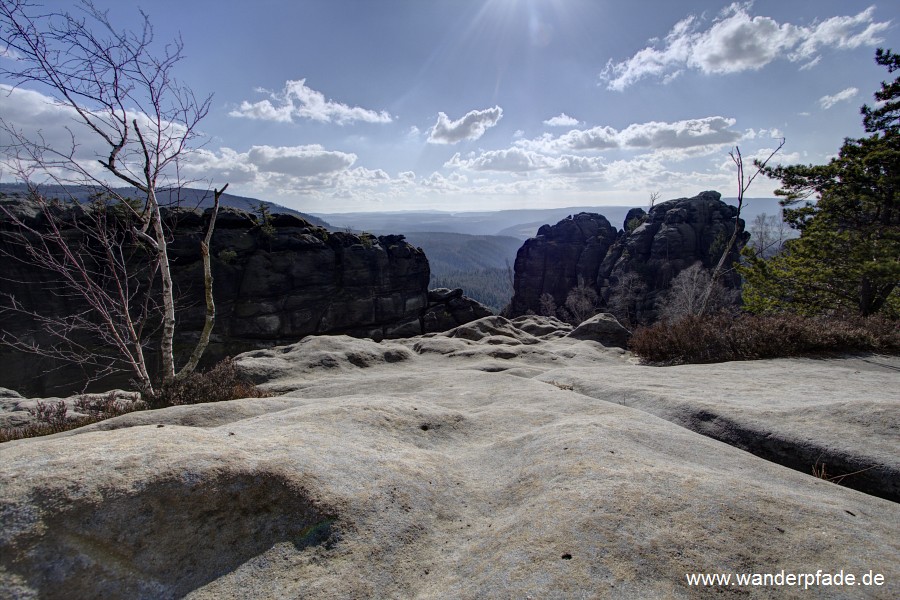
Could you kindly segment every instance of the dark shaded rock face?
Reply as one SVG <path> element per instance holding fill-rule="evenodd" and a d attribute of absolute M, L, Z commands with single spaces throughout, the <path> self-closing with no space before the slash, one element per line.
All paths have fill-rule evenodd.
<path fill-rule="evenodd" d="M 340 333 L 377 340 L 442 331 L 491 313 L 482 306 L 458 294 L 445 298 L 428 298 L 429 266 L 423 251 L 406 243 L 403 237 L 329 232 L 290 214 L 273 215 L 268 227 L 260 227 L 254 215 L 225 207 L 220 211 L 211 246 L 217 316 L 212 338 L 203 362 L 209 365 L 226 356 L 266 346 L 294 342 L 307 335 Z M 170 214 L 178 223 L 168 251 L 180 297 L 176 349 L 190 349 L 203 326 L 205 314 L 202 263 L 199 248 L 209 215 L 181 210 Z M 31 394 L 45 395 L 80 391 L 85 374 L 73 367 L 61 368 L 48 360 L 0 347 L 0 385 Z M 73 314 L 81 308 L 78 299 L 47 292 L 50 275 L 5 257 L 0 262 L 0 294 L 12 293 L 24 304 L 54 315 Z M 0 314 L 0 328 L 21 337 L 36 327 L 18 316 Z M 17 200 L 16 213 L 29 216 L 31 225 L 41 227 L 41 217 L 35 209 Z M 97 383 L 101 387 L 115 383 L 127 384 L 127 377 Z M 7 198 L 3 206 L 13 206 Z"/>
<path fill-rule="evenodd" d="M 733 231 L 737 209 L 722 202 L 719 192 L 707 191 L 695 197 L 672 200 L 656 205 L 647 213 L 641 209 L 630 210 L 622 231 L 616 231 L 602 214 L 582 213 L 563 220 L 553 226 L 545 225 L 539 229 L 537 236 L 526 241 L 518 253 L 515 264 L 515 288 L 509 311 L 514 317 L 531 311 L 541 315 L 541 295 L 550 294 L 557 306 L 564 306 L 569 291 L 581 281 L 598 292 L 604 309 L 620 284 L 627 276 L 639 290 L 630 300 L 629 312 L 636 322 L 652 322 L 656 317 L 656 303 L 678 273 L 698 261 L 709 269 L 715 265 Z M 739 234 L 738 247 L 729 255 L 726 265 L 731 266 L 749 237 L 747 232 Z M 739 288 L 740 277 L 733 272 L 723 278 L 723 283 L 730 288 Z M 743 232 L 744 220 L 739 220 L 738 226 Z"/>
<path fill-rule="evenodd" d="M 601 215 L 590 213 L 580 213 L 561 221 L 554 226 L 544 225 L 538 231 L 537 236 L 526 241 L 517 254 L 514 269 L 514 295 L 511 301 L 510 315 L 519 316 L 531 311 L 540 315 L 540 297 L 545 293 L 552 294 L 558 306 L 564 305 L 568 292 L 582 280 L 590 287 L 596 287 L 603 263 L 618 238 L 618 231 Z"/>
<path fill-rule="evenodd" d="M 457 288 L 452 290 L 445 288 L 437 288 L 428 292 L 429 305 L 422 317 L 421 333 L 436 333 L 446 331 L 469 322 L 489 316 L 493 314 L 488 308 L 478 302 L 463 295 L 463 289 Z"/>

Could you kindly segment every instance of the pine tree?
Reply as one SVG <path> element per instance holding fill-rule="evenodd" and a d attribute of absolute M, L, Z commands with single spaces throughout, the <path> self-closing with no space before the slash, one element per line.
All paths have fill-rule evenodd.
<path fill-rule="evenodd" d="M 749 265 L 742 270 L 745 277 L 744 304 L 752 312 L 790 311 L 805 314 L 854 311 L 863 316 L 894 310 L 900 303 L 897 288 L 900 277 L 900 136 L 900 81 L 900 76 L 891 83 L 884 83 L 874 97 L 883 104 L 878 108 L 862 107 L 864 128 L 872 136 L 856 139 L 846 139 L 838 155 L 826 165 L 799 165 L 770 167 L 763 170 L 767 176 L 781 180 L 782 186 L 775 194 L 783 197 L 785 222 L 800 232 L 800 237 L 786 243 L 784 253 L 769 260 L 748 256 Z M 889 50 L 878 49 L 875 60 L 892 72 L 900 68 L 900 57 Z"/>

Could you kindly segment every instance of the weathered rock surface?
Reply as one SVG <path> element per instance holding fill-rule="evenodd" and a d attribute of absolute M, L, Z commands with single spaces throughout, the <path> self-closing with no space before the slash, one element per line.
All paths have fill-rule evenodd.
<path fill-rule="evenodd" d="M 781 466 L 693 431 L 730 422 L 755 435 L 742 440 L 757 447 L 777 438 L 784 448 L 816 445 L 830 468 L 834 454 L 852 456 L 883 484 L 900 473 L 896 446 L 899 405 L 894 392 L 899 359 L 787 360 L 661 368 L 639 366 L 622 350 L 561 336 L 547 319 L 489 317 L 444 333 L 379 343 L 342 336 L 311 337 L 290 346 L 247 353 L 237 360 L 242 369 L 282 396 L 135 413 L 55 436 L 0 444 L 0 596 L 14 597 L 234 598 L 238 597 L 605 598 L 777 597 L 896 598 L 900 589 L 900 508 L 897 504 Z M 688 587 L 685 573 L 792 573 L 882 573 L 885 583 L 878 587 Z"/>
<path fill-rule="evenodd" d="M 636 322 L 653 321 L 656 317 L 656 303 L 679 272 L 699 261 L 707 268 L 715 265 L 733 231 L 737 209 L 721 201 L 719 192 L 707 191 L 695 197 L 672 200 L 655 205 L 647 214 L 640 208 L 629 211 L 622 231 L 617 231 L 601 214 L 579 213 L 552 226 L 546 225 L 538 230 L 537 236 L 526 241 L 518 253 L 515 264 L 515 293 L 510 305 L 510 314 L 516 316 L 528 313 L 541 314 L 541 295 L 550 293 L 557 307 L 565 306 L 567 294 L 581 282 L 598 292 L 602 308 L 608 307 L 613 293 L 624 277 L 634 273 L 639 279 L 629 284 L 639 290 L 625 301 L 626 306 L 618 308 Z M 729 255 L 726 265 L 733 264 L 750 235 L 745 232 L 739 235 L 738 248 Z M 735 272 L 722 279 L 727 288 L 740 287 L 740 278 Z M 737 224 L 743 232 L 743 220 Z"/>
<path fill-rule="evenodd" d="M 492 313 L 464 296 L 434 301 L 428 300 L 429 265 L 422 250 L 412 247 L 399 235 L 379 236 L 327 231 L 291 214 L 274 214 L 268 225 L 262 227 L 255 215 L 226 207 L 220 212 L 211 246 L 217 315 L 211 343 L 204 360 L 210 365 L 224 357 L 263 346 L 292 342 L 311 334 L 343 333 L 377 340 L 445 330 Z M 179 348 L 191 348 L 204 323 L 203 275 L 199 246 L 209 216 L 198 212 L 178 211 L 169 214 L 179 222 L 169 252 L 182 309 L 178 313 Z M 42 357 L 13 352 L 0 346 L 0 384 L 33 395 L 59 395 L 81 391 L 85 375 L 77 369 L 58 365 Z M 11 293 L 26 306 L 36 306 L 54 315 L 75 314 L 82 308 L 77 298 L 50 292 L 53 276 L 23 263 L 5 259 L 0 262 L 0 294 Z M 20 200 L 3 199 L 3 206 L 26 218 L 29 225 L 39 229 L 45 226 L 36 206 Z M 35 325 L 17 314 L 0 315 L 0 329 L 27 339 Z M 127 385 L 127 376 L 103 381 L 96 389 Z M 0 219 L 0 230 L 9 224 Z"/>

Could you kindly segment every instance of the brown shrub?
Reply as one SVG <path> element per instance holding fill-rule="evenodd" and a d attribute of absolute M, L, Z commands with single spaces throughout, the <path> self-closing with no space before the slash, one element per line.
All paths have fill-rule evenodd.
<path fill-rule="evenodd" d="M 745 314 L 735 318 L 723 315 L 703 316 L 688 316 L 676 321 L 638 328 L 631 338 L 629 348 L 647 362 L 657 364 L 701 363 L 823 354 L 866 352 L 900 353 L 900 332 L 896 322 L 877 316 L 867 318 L 855 317 L 805 317 L 789 314 L 766 316 Z"/>
<path fill-rule="evenodd" d="M 265 397 L 269 394 L 259 389 L 240 374 L 231 358 L 226 358 L 207 371 L 203 372 L 196 372 L 162 386 L 152 394 L 143 394 L 151 408 L 162 408 L 170 406 L 224 401 L 254 397 Z"/>
<path fill-rule="evenodd" d="M 114 391 L 102 397 L 81 396 L 74 404 L 86 417 L 74 418 L 67 413 L 68 408 L 64 402 L 53 404 L 37 403 L 37 408 L 31 411 L 36 420 L 21 427 L 0 428 L 0 443 L 12 440 L 42 436 L 73 429 L 144 408 L 158 409 L 176 405 L 216 402 L 253 397 L 264 397 L 272 395 L 259 389 L 240 374 L 229 357 L 205 372 L 195 372 L 183 378 L 162 386 L 154 394 L 142 393 L 142 401 L 127 406 L 118 405 Z"/>
<path fill-rule="evenodd" d="M 63 400 L 51 404 L 38 401 L 35 409 L 29 409 L 29 413 L 36 419 L 32 422 L 20 427 L 9 427 L 0 429 L 0 443 L 13 440 L 44 436 L 70 430 L 134 411 L 139 409 L 137 405 L 125 406 L 119 405 L 115 391 L 100 397 L 85 395 L 80 397 L 75 401 L 75 405 L 85 416 L 78 417 L 69 414 L 67 405 Z"/>

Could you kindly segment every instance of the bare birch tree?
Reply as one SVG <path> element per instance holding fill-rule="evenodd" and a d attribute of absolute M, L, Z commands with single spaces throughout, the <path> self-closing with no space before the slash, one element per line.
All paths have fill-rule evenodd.
<path fill-rule="evenodd" d="M 183 50 L 181 38 L 161 47 L 155 43 L 149 17 L 141 11 L 142 26 L 139 31 L 117 31 L 105 13 L 84 0 L 75 12 L 48 12 L 25 0 L 0 0 L 0 72 L 0 76 L 16 85 L 0 92 L 10 94 L 26 86 L 49 96 L 57 108 L 70 113 L 73 124 L 66 129 L 67 144 L 47 140 L 42 133 L 29 132 L 0 117 L 5 167 L 30 187 L 30 196 L 46 226 L 39 230 L 21 217 L 4 208 L 16 256 L 54 274 L 59 293 L 78 295 L 90 311 L 61 317 L 40 314 L 39 307 L 26 307 L 12 296 L 6 308 L 35 318 L 60 344 L 41 349 L 24 340 L 5 340 L 15 347 L 85 364 L 125 363 L 141 385 L 152 392 L 152 377 L 144 357 L 152 314 L 159 323 L 161 382 L 167 382 L 191 372 L 207 346 L 215 315 L 209 247 L 222 190 L 216 190 L 207 232 L 200 249 L 204 262 L 207 309 L 206 326 L 188 362 L 176 372 L 174 349 L 176 299 L 168 253 L 172 232 L 163 210 L 183 184 L 180 171 L 186 157 L 202 138 L 197 127 L 210 108 L 211 96 L 200 98 L 173 76 Z M 89 186 L 100 192 L 91 207 L 73 201 L 61 209 L 42 194 L 37 183 Z M 70 332 L 87 331 L 114 350 L 106 362 L 77 343 Z M 85 160 L 83 146 L 99 148 L 92 160 Z M 134 188 L 134 197 L 124 197 L 115 185 Z M 133 265 L 137 251 L 143 252 L 141 266 Z"/>

